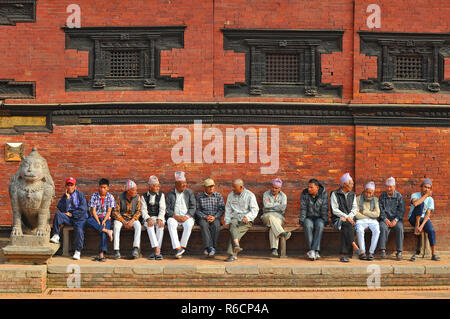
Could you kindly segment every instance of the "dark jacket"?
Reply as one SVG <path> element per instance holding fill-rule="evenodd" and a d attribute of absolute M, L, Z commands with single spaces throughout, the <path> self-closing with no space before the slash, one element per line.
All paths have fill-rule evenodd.
<path fill-rule="evenodd" d="M 342 190 L 342 186 L 339 189 L 332 192 L 331 191 L 330 198 L 334 193 L 335 195 L 339 206 L 339 210 L 348 215 L 351 214 L 353 203 L 356 199 L 356 194 L 352 191 L 347 192 L 347 198 Z M 340 229 L 341 220 L 339 216 L 335 214 L 332 208 L 331 209 L 331 221 L 334 227 L 338 229 Z"/>
<path fill-rule="evenodd" d="M 304 189 L 301 195 L 300 212 L 299 220 L 299 224 L 303 226 L 305 218 L 322 218 L 326 226 L 329 222 L 328 215 L 328 206 L 329 208 L 328 199 L 328 195 L 324 187 L 319 183 L 319 189 L 317 194 L 315 198 L 308 193 L 308 189 Z"/>
<path fill-rule="evenodd" d="M 183 192 L 185 202 L 187 209 L 188 207 L 187 215 L 189 215 L 193 218 L 194 218 L 196 210 L 196 199 L 194 194 L 192 190 L 186 188 Z M 173 189 L 167 193 L 165 197 L 166 205 L 166 216 L 167 218 L 175 216 L 174 215 L 174 211 L 176 200 L 176 191 L 177 190 Z"/>
<path fill-rule="evenodd" d="M 89 218 L 88 208 L 88 204 L 85 196 L 80 190 L 75 190 L 74 192 L 78 198 L 79 203 L 76 206 L 73 201 L 73 193 L 68 200 L 64 193 L 58 203 L 57 207 L 60 212 L 64 213 L 68 212 L 72 214 L 72 218 L 75 220 L 81 220 Z M 67 208 L 70 206 L 70 209 Z"/>
<path fill-rule="evenodd" d="M 399 192 L 395 191 L 392 197 L 389 196 L 385 190 L 380 196 L 379 199 L 380 216 L 380 220 L 383 221 L 387 219 L 391 221 L 395 219 L 402 222 L 405 211 L 404 201 L 402 196 Z"/>

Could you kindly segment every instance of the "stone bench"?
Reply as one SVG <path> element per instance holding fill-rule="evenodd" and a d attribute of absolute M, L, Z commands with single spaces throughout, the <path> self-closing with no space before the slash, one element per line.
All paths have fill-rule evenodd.
<path fill-rule="evenodd" d="M 65 225 L 63 228 L 63 239 L 62 237 L 63 245 L 63 256 L 70 256 L 69 252 L 70 248 L 70 232 L 74 227 Z M 268 227 L 263 225 L 257 224 L 251 227 L 248 232 L 251 233 L 264 233 L 268 232 Z M 283 236 L 280 239 L 280 258 L 287 258 L 286 249 L 286 240 Z M 304 233 L 303 227 L 295 226 L 284 226 L 285 231 L 289 231 L 293 233 Z M 338 233 L 340 232 L 333 227 L 329 225 L 324 227 L 324 233 Z M 411 226 L 404 226 L 404 233 L 413 233 L 415 228 Z M 195 225 L 192 230 L 193 233 L 197 232 L 200 233 L 200 226 Z M 182 226 L 178 226 L 178 230 L 182 230 Z M 142 227 L 142 231 L 146 231 L 145 227 Z M 366 228 L 366 232 L 370 232 L 370 230 Z M 167 231 L 167 226 L 165 226 L 165 231 Z M 226 229 L 222 226 L 221 230 Z M 424 241 L 427 242 L 427 240 Z"/>

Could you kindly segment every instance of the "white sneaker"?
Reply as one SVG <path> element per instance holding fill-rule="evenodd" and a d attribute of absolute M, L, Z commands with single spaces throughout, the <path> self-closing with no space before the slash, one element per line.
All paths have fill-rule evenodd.
<path fill-rule="evenodd" d="M 50 240 L 50 242 L 57 244 L 61 243 L 60 242 L 60 236 L 57 234 L 55 234 L 55 236 L 54 234 Z"/>
<path fill-rule="evenodd" d="M 317 250 L 315 253 L 315 259 L 319 259 L 320 257 L 319 253 Z"/>
<path fill-rule="evenodd" d="M 311 250 L 307 252 L 307 257 L 311 260 L 315 260 L 316 254 L 315 256 L 315 251 L 313 250 Z"/>
<path fill-rule="evenodd" d="M 73 259 L 76 260 L 80 260 L 80 252 L 79 251 L 75 251 L 74 256 L 73 254 Z"/>

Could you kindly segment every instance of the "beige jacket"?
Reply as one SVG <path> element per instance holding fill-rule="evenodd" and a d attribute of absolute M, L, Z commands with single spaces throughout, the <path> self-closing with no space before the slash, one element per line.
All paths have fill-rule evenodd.
<path fill-rule="evenodd" d="M 380 215 L 380 211 L 379 207 L 378 198 L 374 196 L 375 202 L 375 211 L 370 211 L 370 206 L 371 202 L 370 200 L 366 200 L 363 205 L 363 213 L 359 211 L 361 196 L 360 194 L 357 198 L 357 212 L 355 216 L 356 219 L 365 219 L 369 218 L 374 219 L 378 218 Z"/>

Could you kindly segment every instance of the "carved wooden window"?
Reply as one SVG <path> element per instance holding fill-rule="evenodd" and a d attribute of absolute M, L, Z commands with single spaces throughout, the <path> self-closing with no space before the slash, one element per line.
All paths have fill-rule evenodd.
<path fill-rule="evenodd" d="M 17 23 L 32 22 L 36 22 L 36 4 L 37 0 L 0 0 L 0 25 L 10 25 L 14 26 Z"/>
<path fill-rule="evenodd" d="M 92 27 L 75 29 L 63 28 L 66 33 L 66 45 L 67 49 L 89 50 L 89 76 L 66 79 L 66 90 L 71 91 L 94 90 L 102 89 L 107 90 L 183 90 L 183 78 L 179 78 L 160 75 L 160 51 L 175 48 L 182 48 L 184 44 L 184 26 L 179 27 Z"/>
<path fill-rule="evenodd" d="M 224 49 L 246 53 L 246 83 L 225 84 L 224 92 L 226 97 L 241 96 L 257 96 L 272 95 L 295 96 L 340 96 L 342 87 L 321 83 L 321 53 L 329 54 L 336 51 L 341 51 L 343 31 L 311 31 L 289 30 L 268 30 L 222 29 L 224 36 Z"/>
<path fill-rule="evenodd" d="M 377 56 L 378 64 L 378 78 L 374 79 L 364 79 L 360 81 L 360 92 L 375 92 L 379 91 L 392 92 L 405 92 L 416 90 L 434 92 L 449 93 L 450 86 L 448 81 L 444 81 L 444 58 L 450 57 L 450 34 L 428 34 L 359 32 L 361 41 L 361 52 L 369 56 Z"/>

